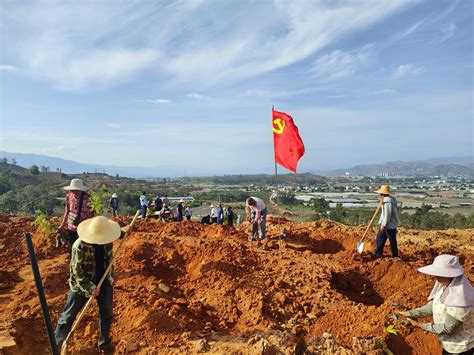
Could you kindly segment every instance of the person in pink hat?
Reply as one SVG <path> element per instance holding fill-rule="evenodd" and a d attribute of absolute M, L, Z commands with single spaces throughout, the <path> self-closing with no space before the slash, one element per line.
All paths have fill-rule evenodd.
<path fill-rule="evenodd" d="M 450 255 L 444 254 L 436 257 L 431 265 L 419 268 L 418 271 L 434 277 L 436 281 L 431 293 L 428 298 L 428 302 L 425 306 L 404 312 L 397 312 L 401 315 L 407 317 L 411 324 L 426 331 L 437 334 L 443 348 L 442 354 L 451 354 L 474 355 L 474 288 L 466 277 L 457 257 Z M 433 323 L 421 323 L 416 320 L 417 318 L 433 317 Z"/>

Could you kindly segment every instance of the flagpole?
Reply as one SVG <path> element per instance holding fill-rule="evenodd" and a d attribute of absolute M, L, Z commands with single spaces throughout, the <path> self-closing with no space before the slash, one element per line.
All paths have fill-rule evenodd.
<path fill-rule="evenodd" d="M 275 168 L 275 176 L 276 192 L 276 196 L 277 216 L 277 222 L 279 226 L 279 237 L 278 235 L 279 241 L 279 248 L 281 254 L 281 234 L 282 236 L 281 230 L 281 226 L 279 212 L 278 207 L 279 209 L 279 191 L 278 174 L 277 163 L 275 158 L 274 157 L 275 161 L 274 160 Z M 273 117 L 274 105 L 272 105 L 272 125 L 273 123 Z"/>

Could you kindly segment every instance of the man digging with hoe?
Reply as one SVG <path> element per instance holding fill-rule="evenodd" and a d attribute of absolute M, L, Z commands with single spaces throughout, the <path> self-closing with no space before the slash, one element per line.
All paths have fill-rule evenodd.
<path fill-rule="evenodd" d="M 102 285 L 98 287 L 99 282 L 109 266 L 113 263 L 113 246 L 112 242 L 120 237 L 122 233 L 119 224 L 102 216 L 98 216 L 80 223 L 77 229 L 78 237 L 72 248 L 69 285 L 70 289 L 64 310 L 58 321 L 54 336 L 59 349 L 71 330 L 76 317 L 91 296 L 97 298 L 100 315 L 98 348 L 107 353 L 114 351 L 110 336 L 110 330 L 113 319 L 113 290 L 112 285 L 114 278 L 113 264 Z M 128 230 L 131 225 L 123 229 Z"/>

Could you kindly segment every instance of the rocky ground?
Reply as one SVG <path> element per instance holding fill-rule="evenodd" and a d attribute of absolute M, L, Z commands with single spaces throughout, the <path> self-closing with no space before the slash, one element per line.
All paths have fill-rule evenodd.
<path fill-rule="evenodd" d="M 399 238 L 401 258 L 392 259 L 387 245 L 386 258 L 373 260 L 371 253 L 373 242 L 366 243 L 366 253 L 358 255 L 353 248 L 364 231 L 364 226 L 352 227 L 326 221 L 268 226 L 269 242 L 265 251 L 255 242 L 247 242 L 248 224 L 232 228 L 224 226 L 207 226 L 194 222 L 174 223 L 146 220 L 137 223 L 116 260 L 116 280 L 114 290 L 114 305 L 115 319 L 112 334 L 117 353 L 155 354 L 211 353 L 218 354 L 362 354 L 377 354 L 389 350 L 396 354 L 439 354 L 440 348 L 436 336 L 396 324 L 397 335 L 386 333 L 385 327 L 394 323 L 390 316 L 396 302 L 412 307 L 424 304 L 433 284 L 430 278 L 417 272 L 417 268 L 431 262 L 437 254 L 450 253 L 459 256 L 469 277 L 473 282 L 474 247 L 473 238 L 474 230 L 420 231 L 400 229 Z M 49 239 L 31 227 L 31 218 L 0 215 L 0 354 L 42 354 L 48 352 L 48 342 L 23 235 L 28 231 L 32 233 L 52 320 L 55 324 L 64 306 L 68 289 L 68 256 L 65 249 L 54 247 L 54 237 Z M 77 354 L 96 354 L 97 324 L 97 306 L 94 302 L 68 349 Z M 118 222 L 124 225 L 131 219 L 121 217 Z M 277 238 L 281 232 L 287 234 L 281 243 Z"/>

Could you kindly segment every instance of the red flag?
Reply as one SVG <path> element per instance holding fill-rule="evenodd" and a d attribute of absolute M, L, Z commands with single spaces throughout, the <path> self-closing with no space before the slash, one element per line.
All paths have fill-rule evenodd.
<path fill-rule="evenodd" d="M 276 162 L 287 169 L 296 173 L 296 170 L 299 159 L 304 155 L 305 150 L 303 142 L 299 134 L 298 128 L 295 125 L 291 116 L 285 113 L 276 111 L 272 109 L 272 123 L 274 142 L 274 153 Z"/>

